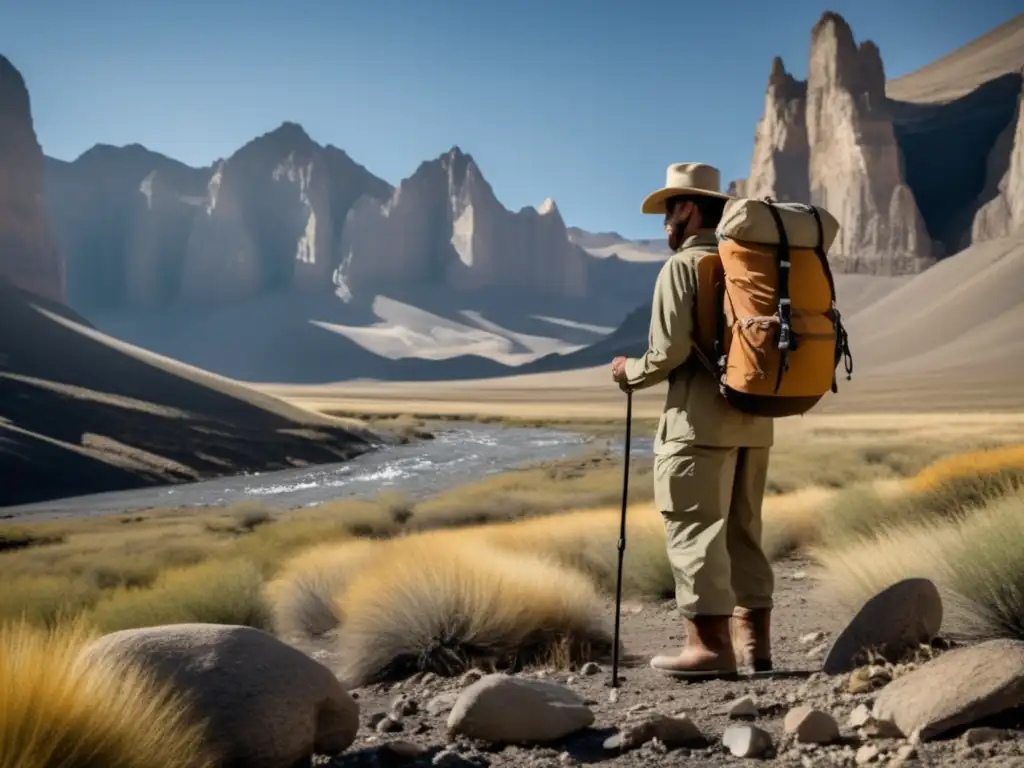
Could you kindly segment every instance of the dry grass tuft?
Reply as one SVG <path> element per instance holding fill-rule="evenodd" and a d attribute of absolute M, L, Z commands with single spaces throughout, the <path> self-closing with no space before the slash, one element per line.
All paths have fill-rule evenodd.
<path fill-rule="evenodd" d="M 499 522 L 560 513 L 570 510 L 593 508 L 618 503 L 622 492 L 622 459 L 610 453 L 596 452 L 584 456 L 501 473 L 441 493 L 417 503 L 409 527 L 415 530 Z M 650 478 L 653 462 L 650 458 L 632 460 L 630 483 L 630 503 L 637 503 L 649 500 L 654 496 Z"/>
<path fill-rule="evenodd" d="M 338 609 L 343 621 L 340 644 L 341 658 L 345 660 L 341 676 L 352 686 L 405 677 L 421 670 L 452 676 L 473 667 L 514 669 L 559 655 L 560 646 L 564 657 L 575 663 L 611 649 L 610 632 L 601 619 L 603 605 L 591 582 L 583 575 L 540 557 L 487 547 L 452 532 L 436 532 L 380 544 L 382 551 L 372 564 L 358 572 L 347 589 L 338 596 Z"/>
<path fill-rule="evenodd" d="M 850 539 L 813 549 L 812 554 L 824 568 L 826 587 L 831 597 L 848 611 L 854 611 L 872 596 L 898 580 L 911 577 L 929 578 L 937 584 L 947 607 L 946 629 L 952 635 L 972 639 L 1003 637 L 1024 638 L 1024 559 L 1019 555 L 1024 548 L 1024 492 L 1018 491 L 993 500 L 981 509 L 967 508 L 956 514 L 940 517 L 910 519 L 884 527 L 871 536 Z"/>
<path fill-rule="evenodd" d="M 357 570 L 366 565 L 379 549 L 373 541 L 356 539 L 339 543 L 321 545 L 297 555 L 283 565 L 280 572 L 266 587 L 264 594 L 271 611 L 274 631 L 282 637 L 319 637 L 337 628 L 341 620 L 334 598 L 342 592 Z"/>
<path fill-rule="evenodd" d="M 51 632 L 22 623 L 0 625 L 0 768 L 153 768 L 213 768 L 215 762 L 205 756 L 203 726 L 192 723 L 183 700 L 164 685 L 160 685 L 136 667 L 111 663 L 78 664 L 78 654 L 91 637 L 80 623 Z"/>
<path fill-rule="evenodd" d="M 1001 476 L 1006 479 L 1015 479 L 1019 482 L 1024 482 L 1024 444 L 1016 444 L 985 450 L 958 454 L 941 459 L 929 465 L 907 481 L 908 487 L 915 491 L 930 491 L 950 482 L 966 478 L 971 479 L 993 475 Z"/>
<path fill-rule="evenodd" d="M 958 519 L 973 510 L 982 508 L 992 501 L 1013 493 L 1024 486 L 1024 473 L 1017 477 L 1001 472 L 989 474 L 952 477 L 924 491 L 887 492 L 875 486 L 855 487 L 839 492 L 830 504 L 824 505 L 819 517 L 819 540 L 836 546 L 849 541 L 870 540 L 878 533 L 894 527 L 898 528 L 916 523 Z"/>
<path fill-rule="evenodd" d="M 536 554 L 585 574 L 598 588 L 607 593 L 614 593 L 617 574 L 618 551 L 617 546 L 621 517 L 620 510 L 599 509 L 579 511 L 533 519 L 467 529 L 462 534 L 467 537 L 481 537 L 485 542 L 506 551 L 524 554 Z M 631 507 L 627 513 L 627 527 L 623 569 L 623 594 L 634 597 L 665 598 L 674 594 L 674 582 L 665 550 L 665 531 L 661 516 L 652 506 Z"/>
<path fill-rule="evenodd" d="M 104 632 L 139 627 L 191 622 L 245 625 L 265 629 L 271 625 L 270 614 L 262 593 L 263 574 L 257 565 L 244 558 L 222 561 L 212 561 L 186 568 L 169 570 L 161 574 L 153 585 L 147 588 L 119 588 L 108 593 L 84 616 Z"/>

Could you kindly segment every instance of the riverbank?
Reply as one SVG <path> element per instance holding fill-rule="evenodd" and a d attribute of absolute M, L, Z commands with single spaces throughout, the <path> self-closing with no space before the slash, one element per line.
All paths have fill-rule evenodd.
<path fill-rule="evenodd" d="M 199 608 L 165 608 L 180 619 L 203 620 L 210 612 L 220 620 L 241 620 L 259 595 L 261 586 L 291 554 L 315 544 L 357 538 L 388 538 L 414 531 L 550 515 L 575 509 L 619 506 L 622 486 L 622 439 L 605 440 L 551 430 L 520 430 L 491 424 L 436 432 L 434 440 L 413 441 L 338 467 L 336 476 L 323 467 L 284 483 L 279 476 L 243 476 L 237 499 L 225 494 L 224 479 L 219 480 L 209 503 L 181 503 L 186 485 L 165 489 L 172 501 L 145 507 L 117 508 L 125 499 L 68 500 L 60 518 L 38 523 L 29 518 L 0 522 L 0 573 L 9 587 L 0 601 L 0 618 L 27 610 L 34 615 L 51 616 L 56 610 L 85 609 L 114 589 L 147 590 L 171 577 L 178 595 L 211 594 L 210 585 L 225 583 L 227 608 L 215 594 Z M 1013 442 L 1014 429 L 989 423 L 981 432 L 939 423 L 895 430 L 861 420 L 856 428 L 837 429 L 834 423 L 779 437 L 769 469 L 769 504 L 776 507 L 797 491 L 805 501 L 851 485 L 868 485 L 908 477 L 936 459 L 971 448 Z M 652 496 L 650 435 L 635 433 L 630 470 L 630 504 L 647 502 Z"/>

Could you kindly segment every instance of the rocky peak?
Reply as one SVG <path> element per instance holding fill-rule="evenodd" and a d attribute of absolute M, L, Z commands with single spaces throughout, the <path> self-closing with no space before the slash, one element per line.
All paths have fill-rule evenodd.
<path fill-rule="evenodd" d="M 794 99 L 803 98 L 806 94 L 806 82 L 795 78 L 787 71 L 781 57 L 776 56 L 773 60 L 768 80 L 768 95 L 778 101 L 789 101 Z"/>
<path fill-rule="evenodd" d="M 535 208 L 537 213 L 542 216 L 553 216 L 561 219 L 561 215 L 557 205 L 554 199 L 549 197 L 544 200 L 540 205 Z"/>
<path fill-rule="evenodd" d="M 463 290 L 504 287 L 577 295 L 586 291 L 586 255 L 569 241 L 565 226 L 553 201 L 545 201 L 540 210 L 530 207 L 514 213 L 503 207 L 472 157 L 456 146 L 435 159 L 422 163 L 411 176 L 401 182 L 385 205 L 367 199 L 356 204 L 347 222 L 343 248 L 343 267 L 336 281 L 343 296 L 355 293 L 362 288 L 394 281 L 427 282 Z"/>
<path fill-rule="evenodd" d="M 64 264 L 52 234 L 45 198 L 44 158 L 34 130 L 29 93 L 22 75 L 8 59 L 0 55 L 0 278 L 22 289 L 54 301 L 63 301 L 65 289 Z"/>
<path fill-rule="evenodd" d="M 735 192 L 742 190 L 743 195 L 756 198 L 768 195 L 780 200 L 805 200 L 809 197 L 808 178 L 808 141 L 805 122 L 807 84 L 795 78 L 787 72 L 781 57 L 774 57 L 767 85 L 764 114 L 757 127 L 751 175 L 745 183 L 733 183 L 730 188 Z"/>
<path fill-rule="evenodd" d="M 809 201 L 828 208 L 843 224 L 832 252 L 838 270 L 894 272 L 917 271 L 930 257 L 931 243 L 913 194 L 903 178 L 902 160 L 891 117 L 886 111 L 884 66 L 877 45 L 867 40 L 858 46 L 849 25 L 839 14 L 826 11 L 812 29 L 807 82 L 801 82 L 788 74 L 780 57 L 772 61 L 767 86 L 764 115 L 758 125 L 750 176 L 732 187 L 750 197 L 770 195 L 780 200 Z"/>
<path fill-rule="evenodd" d="M 862 90 L 870 99 L 870 107 L 883 107 L 885 99 L 885 86 L 886 78 L 884 65 L 879 48 L 873 41 L 865 40 L 860 45 L 858 49 L 858 56 Z"/>

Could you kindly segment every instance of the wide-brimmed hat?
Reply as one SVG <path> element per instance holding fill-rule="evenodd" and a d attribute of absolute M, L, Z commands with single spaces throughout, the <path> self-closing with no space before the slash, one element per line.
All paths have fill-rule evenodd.
<path fill-rule="evenodd" d="M 678 195 L 701 195 L 723 199 L 732 199 L 732 196 L 720 191 L 720 173 L 717 168 L 703 163 L 675 163 L 667 167 L 665 186 L 647 196 L 642 204 L 642 212 L 646 214 L 665 214 L 665 200 Z"/>

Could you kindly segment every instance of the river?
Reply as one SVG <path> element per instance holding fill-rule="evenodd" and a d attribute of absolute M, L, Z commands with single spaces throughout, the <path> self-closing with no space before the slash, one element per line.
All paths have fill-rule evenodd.
<path fill-rule="evenodd" d="M 433 439 L 389 447 L 367 453 L 347 462 L 295 469 L 251 473 L 190 483 L 160 486 L 66 498 L 20 506 L 0 507 L 0 518 L 22 521 L 123 513 L 161 507 L 211 507 L 254 501 L 266 507 L 285 509 L 305 507 L 337 499 L 370 497 L 383 491 L 395 491 L 415 499 L 528 464 L 565 458 L 606 447 L 621 454 L 622 440 L 592 439 L 584 435 L 555 429 L 503 427 L 499 425 L 471 424 L 437 430 Z M 631 455 L 650 454 L 651 438 L 632 438 Z"/>

